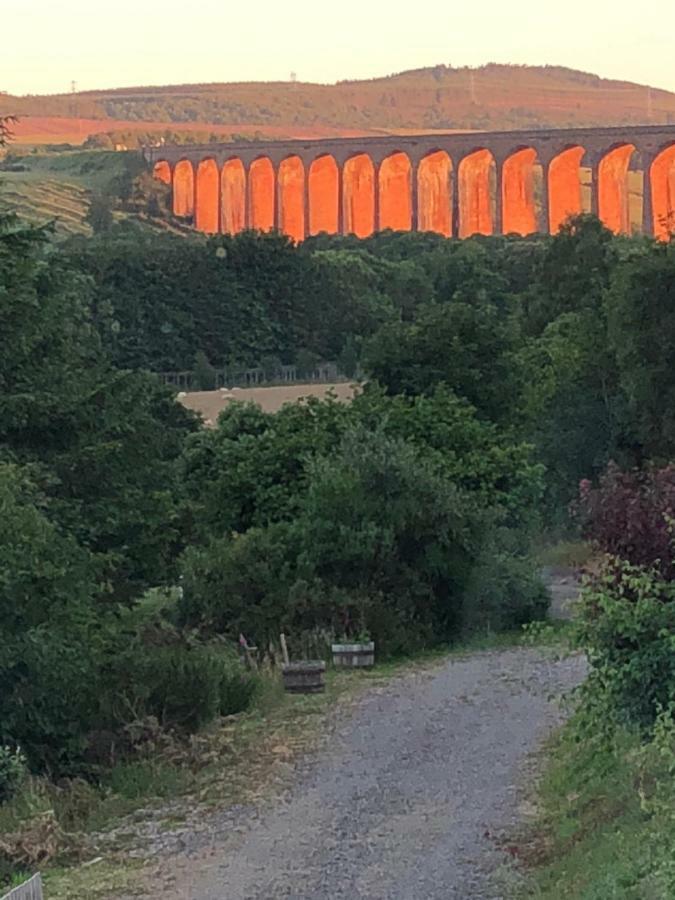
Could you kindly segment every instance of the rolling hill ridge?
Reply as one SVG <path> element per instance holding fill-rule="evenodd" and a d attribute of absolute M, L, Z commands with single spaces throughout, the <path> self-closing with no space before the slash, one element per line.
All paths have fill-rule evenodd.
<path fill-rule="evenodd" d="M 0 114 L 18 115 L 17 138 L 25 134 L 36 140 L 46 130 L 53 141 L 61 134 L 107 132 L 118 135 L 170 131 L 189 134 L 211 129 L 220 136 L 281 137 L 319 137 L 331 134 L 362 134 L 424 130 L 480 130 L 662 123 L 675 122 L 675 93 L 627 82 L 604 79 L 591 74 L 556 66 L 514 66 L 489 64 L 479 68 L 457 68 L 441 65 L 364 81 L 343 81 L 329 85 L 294 82 L 209 84 L 129 88 L 83 92 L 78 94 L 18 97 L 0 94 Z"/>

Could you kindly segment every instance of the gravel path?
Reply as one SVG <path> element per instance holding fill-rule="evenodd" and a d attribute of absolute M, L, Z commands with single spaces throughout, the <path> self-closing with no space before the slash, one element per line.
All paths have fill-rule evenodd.
<path fill-rule="evenodd" d="M 580 682 L 586 666 L 578 656 L 555 662 L 536 649 L 518 649 L 478 653 L 452 660 L 431 671 L 412 673 L 393 680 L 383 689 L 366 694 L 351 712 L 338 718 L 329 747 L 302 763 L 289 796 L 262 813 L 240 809 L 235 817 L 228 811 L 214 821 L 210 849 L 177 860 L 173 885 L 162 890 L 161 897 L 197 900 L 337 900 L 341 898 L 377 898 L 381 900 L 496 900 L 504 895 L 492 875 L 507 858 L 491 837 L 518 821 L 524 768 L 528 757 L 563 716 L 554 696 Z"/>

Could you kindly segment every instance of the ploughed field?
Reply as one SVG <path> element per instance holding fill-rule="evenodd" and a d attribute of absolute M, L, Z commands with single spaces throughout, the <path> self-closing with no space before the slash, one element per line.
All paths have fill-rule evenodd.
<path fill-rule="evenodd" d="M 246 388 L 234 388 L 229 390 L 203 391 L 180 394 L 179 399 L 186 407 L 199 413 L 209 427 L 214 426 L 220 413 L 233 401 L 257 403 L 265 412 L 275 413 L 287 402 L 299 402 L 302 398 L 315 397 L 323 399 L 330 393 L 334 393 L 338 400 L 346 402 L 353 398 L 357 386 L 350 383 L 337 383 L 333 384 L 312 384 Z"/>

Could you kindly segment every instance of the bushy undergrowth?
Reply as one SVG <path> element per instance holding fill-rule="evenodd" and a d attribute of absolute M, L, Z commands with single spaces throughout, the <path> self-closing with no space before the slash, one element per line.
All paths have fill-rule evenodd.
<path fill-rule="evenodd" d="M 610 720 L 647 729 L 653 725 L 660 711 L 675 704 L 675 584 L 662 578 L 656 570 L 632 566 L 628 563 L 615 559 L 608 561 L 603 570 L 592 579 L 584 592 L 579 621 L 578 638 L 591 663 L 591 673 L 584 689 L 590 703 L 599 707 L 599 724 L 608 724 Z"/>
<path fill-rule="evenodd" d="M 186 553 L 183 570 L 185 594 L 181 604 L 182 624 L 236 638 L 240 632 L 264 647 L 282 631 L 299 634 L 323 628 L 340 635 L 366 630 L 377 640 L 381 653 L 402 653 L 451 639 L 471 628 L 507 628 L 542 615 L 548 600 L 528 558 L 528 531 L 542 473 L 530 460 L 528 450 L 477 419 L 472 409 L 445 390 L 430 397 L 405 400 L 370 391 L 347 409 L 332 401 L 310 403 L 304 410 L 288 409 L 275 416 L 232 406 L 221 417 L 217 429 L 190 442 L 187 483 L 204 538 Z M 224 493 L 238 500 L 225 508 L 239 511 L 234 522 L 244 531 L 231 533 L 212 501 Z M 252 492 L 245 487 L 256 470 L 264 474 Z M 207 467 L 210 474 L 209 490 L 195 476 Z"/>
<path fill-rule="evenodd" d="M 652 466 L 642 469 L 623 470 L 611 462 L 595 487 L 588 481 L 582 482 L 579 497 L 573 507 L 582 527 L 584 535 L 599 550 L 638 566 L 656 567 L 663 577 L 670 580 L 675 576 L 675 551 L 673 541 L 673 518 L 675 514 L 675 464 L 659 468 Z"/>
<path fill-rule="evenodd" d="M 651 727 L 660 712 L 675 703 L 675 603 L 673 514 L 675 499 L 675 470 L 672 466 L 624 472 L 612 463 L 596 488 L 584 482 L 576 510 L 582 520 L 585 534 L 595 547 L 606 554 L 600 568 L 588 577 L 580 611 L 578 640 L 590 659 L 592 670 L 585 689 L 589 701 L 605 704 L 605 713 L 599 717 L 645 728 Z"/>
<path fill-rule="evenodd" d="M 587 535 L 597 548 L 622 555 L 608 556 L 586 579 L 576 627 L 576 642 L 589 658 L 590 674 L 578 692 L 576 713 L 557 744 L 541 790 L 545 815 L 534 843 L 538 871 L 532 876 L 532 895 L 542 898 L 565 896 L 602 900 L 609 897 L 662 899 L 675 896 L 675 866 L 672 850 L 675 840 L 675 584 L 672 577 L 671 468 L 625 473 L 612 466 L 596 490 L 584 484 L 580 504 Z"/>
<path fill-rule="evenodd" d="M 574 629 L 574 642 L 587 656 L 591 671 L 575 696 L 575 712 L 555 744 L 539 790 L 542 812 L 523 846 L 523 859 L 534 867 L 526 895 L 551 900 L 564 896 L 600 900 L 610 897 L 663 900 L 675 896 L 675 865 L 672 849 L 675 843 L 675 588 L 673 564 L 673 506 L 675 483 L 672 466 L 624 470 L 611 463 L 596 486 L 585 480 L 573 509 L 596 555 L 589 566 Z"/>
<path fill-rule="evenodd" d="M 12 798 L 25 780 L 28 773 L 27 761 L 20 748 L 0 745 L 0 804 Z"/>
<path fill-rule="evenodd" d="M 572 720 L 552 749 L 552 756 L 540 788 L 541 816 L 524 849 L 524 860 L 537 866 L 528 879 L 526 895 L 548 900 L 570 897 L 598 900 L 614 897 L 629 900 L 665 900 L 675 895 L 675 867 L 672 849 L 675 843 L 675 729 L 671 712 L 660 713 L 648 740 L 631 729 L 618 728 L 609 737 L 603 732 L 589 732 L 587 724 Z"/>

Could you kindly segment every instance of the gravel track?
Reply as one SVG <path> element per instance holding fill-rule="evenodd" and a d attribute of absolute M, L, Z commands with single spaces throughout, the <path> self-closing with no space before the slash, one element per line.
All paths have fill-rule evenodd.
<path fill-rule="evenodd" d="M 240 809 L 219 814 L 209 826 L 209 848 L 187 846 L 160 894 L 166 900 L 338 900 L 342 898 L 377 898 L 381 900 L 499 900 L 504 894 L 495 873 L 509 857 L 498 849 L 493 837 L 518 822 L 526 762 L 563 716 L 556 697 L 584 679 L 585 663 L 579 656 L 555 661 L 537 649 L 520 648 L 477 653 L 450 660 L 433 670 L 406 674 L 361 698 L 349 713 L 337 716 L 329 747 L 299 763 L 293 788 L 268 810 Z"/>

